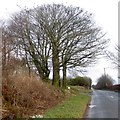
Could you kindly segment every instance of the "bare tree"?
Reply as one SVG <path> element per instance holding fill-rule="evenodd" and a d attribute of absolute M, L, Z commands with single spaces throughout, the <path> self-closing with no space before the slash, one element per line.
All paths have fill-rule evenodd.
<path fill-rule="evenodd" d="M 20 57 L 23 57 L 25 59 L 28 66 L 29 68 L 32 62 L 33 65 L 34 63 L 34 66 L 37 70 L 40 76 L 43 80 L 47 80 L 49 76 L 50 70 L 49 72 L 48 65 L 48 60 L 51 46 L 49 44 L 48 46 L 49 42 L 50 41 L 46 41 L 46 34 L 45 36 L 43 32 L 42 34 L 41 28 L 35 19 L 33 19 L 33 12 L 30 10 L 24 9 L 26 10 L 23 10 L 19 13 L 12 17 L 12 20 L 10 25 L 9 28 L 11 31 L 12 36 L 13 36 L 17 39 L 17 43 L 16 46 L 18 46 L 19 50 Z"/>
<path fill-rule="evenodd" d="M 103 39 L 104 34 L 102 34 L 101 29 L 95 25 L 92 19 L 92 15 L 85 12 L 80 8 L 78 7 L 73 7 L 71 6 L 67 7 L 63 5 L 58 5 L 54 4 L 52 5 L 44 5 L 37 8 L 36 7 L 36 11 L 38 18 L 37 18 L 41 24 L 42 28 L 42 29 L 48 38 L 51 42 L 52 46 L 52 53 L 53 73 L 53 84 L 61 85 L 60 84 L 60 74 L 59 76 L 60 67 L 63 67 L 63 86 L 67 86 L 65 85 L 66 75 L 66 71 L 67 67 L 86 66 L 93 61 L 95 61 L 96 56 L 100 53 L 102 49 L 104 49 L 106 41 L 107 40 Z"/>
<path fill-rule="evenodd" d="M 74 68 L 79 66 L 81 67 L 85 67 L 94 62 L 95 62 L 98 55 L 102 54 L 102 50 L 104 49 L 106 42 L 106 40 L 102 39 L 104 35 L 99 33 L 102 30 L 95 28 L 97 29 L 92 28 L 88 29 L 90 28 L 84 28 L 84 29 L 83 35 L 81 32 L 79 35 L 79 32 L 76 40 L 76 37 L 74 35 L 75 33 L 73 34 L 72 41 L 68 41 L 70 42 L 70 45 L 68 45 L 68 44 L 63 47 L 65 47 L 62 52 L 62 58 L 63 74 L 63 87 L 66 83 L 66 72 L 67 68 Z M 90 24 L 89 22 L 87 23 L 86 21 L 86 24 Z M 86 31 L 86 35 L 84 35 L 84 34 Z M 68 40 L 67 37 L 66 40 Z M 78 31 L 75 32 L 77 33 Z M 91 36 L 93 37 L 90 37 Z"/>
<path fill-rule="evenodd" d="M 12 54 L 13 56 L 13 52 L 15 49 L 15 45 L 14 47 L 15 41 L 14 37 L 12 37 L 8 30 L 7 26 L 3 23 L 1 27 L 2 33 L 2 68 L 5 69 L 8 62 L 10 61 L 11 57 L 13 57 Z"/>
<path fill-rule="evenodd" d="M 56 86 L 61 86 L 60 75 L 60 70 L 62 67 L 63 73 L 63 87 L 67 86 L 66 85 L 66 72 L 67 68 L 74 68 L 78 66 L 84 66 L 84 67 L 88 65 L 96 60 L 96 56 L 99 55 L 104 48 L 107 40 L 103 39 L 104 35 L 99 27 L 97 27 L 92 19 L 92 15 L 80 8 L 79 7 L 65 6 L 61 4 L 54 4 L 50 5 L 43 5 L 29 10 L 27 9 L 23 10 L 19 13 L 12 17 L 12 19 L 9 26 L 9 31 L 10 29 L 12 36 L 16 37 L 16 45 L 18 49 L 18 53 L 27 61 L 28 65 L 33 64 L 36 68 L 39 74 L 42 79 L 45 79 L 49 77 L 50 70 L 49 65 L 51 60 L 52 62 L 53 74 L 53 79 L 52 84 Z"/>
<path fill-rule="evenodd" d="M 115 53 L 108 51 L 105 52 L 107 56 L 108 59 L 111 60 L 112 63 L 119 69 L 120 69 L 120 63 L 119 65 L 120 61 L 120 47 L 118 46 L 116 46 L 114 52 Z"/>

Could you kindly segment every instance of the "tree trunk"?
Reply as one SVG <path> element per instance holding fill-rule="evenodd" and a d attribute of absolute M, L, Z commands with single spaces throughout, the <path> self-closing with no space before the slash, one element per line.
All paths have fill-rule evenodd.
<path fill-rule="evenodd" d="M 34 60 L 33 61 L 36 67 L 40 77 L 42 80 L 43 81 L 48 81 L 49 77 L 48 79 L 48 75 L 47 77 L 46 75 L 43 71 L 41 67 L 41 62 L 40 64 L 36 57 L 33 57 Z"/>
<path fill-rule="evenodd" d="M 6 61 L 6 49 L 4 48 L 2 52 L 2 69 L 5 69 Z"/>
<path fill-rule="evenodd" d="M 63 64 L 63 78 L 62 87 L 65 88 L 66 88 L 67 81 L 66 74 L 66 64 L 67 63 Z"/>
<path fill-rule="evenodd" d="M 54 46 L 53 51 L 52 61 L 53 67 L 53 78 L 52 85 L 57 86 L 55 87 L 60 87 L 60 81 L 59 68 L 60 64 L 59 66 L 59 53 L 56 46 L 55 48 Z"/>

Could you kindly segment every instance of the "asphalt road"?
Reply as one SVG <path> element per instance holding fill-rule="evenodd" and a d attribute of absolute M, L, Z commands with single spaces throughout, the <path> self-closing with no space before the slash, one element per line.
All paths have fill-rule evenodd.
<path fill-rule="evenodd" d="M 119 111 L 118 108 L 120 108 L 120 102 L 118 105 L 118 101 L 120 101 L 120 94 L 119 96 L 117 92 L 110 91 L 94 90 L 93 90 L 91 103 L 90 104 L 88 110 L 86 114 L 86 118 L 120 118 L 119 114 L 120 114 L 118 111 Z"/>

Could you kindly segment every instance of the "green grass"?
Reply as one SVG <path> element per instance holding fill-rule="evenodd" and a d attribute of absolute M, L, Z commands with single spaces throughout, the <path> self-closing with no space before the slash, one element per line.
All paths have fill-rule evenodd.
<path fill-rule="evenodd" d="M 65 100 L 62 104 L 59 104 L 59 105 L 48 110 L 47 110 L 43 116 L 45 117 L 43 118 L 83 118 L 84 113 L 86 109 L 88 103 L 90 99 L 90 96 L 86 94 L 79 94 L 81 93 L 77 94 L 73 96 L 72 95 L 69 99 Z"/>
<path fill-rule="evenodd" d="M 92 90 L 86 89 L 84 87 L 78 86 L 70 86 L 71 88 L 71 92 L 76 93 L 88 93 L 88 94 L 92 92 Z"/>

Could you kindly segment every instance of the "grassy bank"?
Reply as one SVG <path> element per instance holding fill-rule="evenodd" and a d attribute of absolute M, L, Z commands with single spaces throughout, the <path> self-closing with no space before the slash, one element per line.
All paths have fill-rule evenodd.
<path fill-rule="evenodd" d="M 83 116 L 85 112 L 87 105 L 90 100 L 90 96 L 87 94 L 79 94 L 82 93 L 89 93 L 90 91 L 91 90 L 82 89 L 79 87 L 73 87 L 71 91 L 73 92 L 74 90 L 74 94 L 76 92 L 77 94 L 72 96 L 66 100 L 61 104 L 57 105 L 57 106 L 52 108 L 52 109 L 47 110 L 44 115 L 44 118 L 83 118 Z"/>

